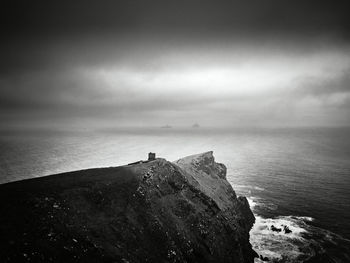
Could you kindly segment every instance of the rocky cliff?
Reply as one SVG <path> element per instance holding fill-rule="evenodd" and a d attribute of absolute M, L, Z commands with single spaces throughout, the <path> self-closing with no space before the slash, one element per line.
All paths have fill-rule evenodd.
<path fill-rule="evenodd" d="M 0 185 L 0 262 L 253 262 L 255 254 L 249 243 L 249 231 L 254 221 L 254 217 L 245 198 L 237 196 L 226 179 L 226 166 L 215 162 L 212 152 L 190 156 L 174 162 L 158 159 L 148 162 L 112 168 L 90 169 Z"/>

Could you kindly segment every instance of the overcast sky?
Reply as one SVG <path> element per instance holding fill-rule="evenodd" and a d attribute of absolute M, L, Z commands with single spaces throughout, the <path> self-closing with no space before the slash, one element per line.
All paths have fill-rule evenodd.
<path fill-rule="evenodd" d="M 140 1 L 18 1 L 13 0 L 2 3 L 0 14 L 1 35 L 0 50 L 0 119 L 1 127 L 31 128 L 52 127 L 63 127 L 67 129 L 133 126 L 191 126 L 194 122 L 209 127 L 266 126 L 348 126 L 350 121 L 350 18 L 346 1 L 289 1 L 284 0 L 234 1 L 203 0 L 193 1 Z"/>

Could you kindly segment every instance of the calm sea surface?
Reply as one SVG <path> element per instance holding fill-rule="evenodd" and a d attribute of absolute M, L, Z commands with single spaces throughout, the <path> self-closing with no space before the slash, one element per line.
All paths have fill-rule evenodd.
<path fill-rule="evenodd" d="M 185 131 L 178 131 L 171 129 L 158 129 L 139 132 L 82 132 L 78 133 L 56 132 L 0 132 L 0 183 L 80 169 L 121 165 L 146 158 L 148 152 L 152 151 L 169 160 L 174 160 L 187 155 L 213 150 L 216 160 L 225 164 L 228 169 L 227 177 L 238 194 L 247 196 L 257 219 L 251 233 L 251 242 L 258 253 L 278 262 L 302 262 L 308 259 L 311 255 L 320 262 L 350 262 L 350 128 L 300 128 L 296 129 L 239 129 L 227 131 L 212 131 L 200 129 L 193 129 Z M 271 231 L 272 224 L 277 228 L 288 226 L 292 233 Z"/>

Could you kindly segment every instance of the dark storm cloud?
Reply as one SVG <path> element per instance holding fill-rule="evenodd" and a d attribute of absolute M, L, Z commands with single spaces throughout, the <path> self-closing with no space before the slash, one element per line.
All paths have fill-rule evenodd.
<path fill-rule="evenodd" d="M 285 0 L 245 1 L 182 0 L 178 1 L 159 0 L 147 1 L 138 0 L 122 1 L 42 1 L 20 1 L 13 0 L 2 3 L 2 25 L 10 31 L 34 32 L 47 33 L 58 32 L 63 33 L 67 32 L 99 30 L 109 29 L 157 27 L 167 30 L 171 27 L 177 28 L 195 27 L 199 28 L 218 27 L 228 30 L 232 29 L 255 30 L 263 29 L 268 30 L 315 31 L 330 30 L 348 34 L 348 28 L 347 1 L 325 1 L 319 0 L 289 1 Z"/>
<path fill-rule="evenodd" d="M 125 1 L 11 1 L 3 1 L 0 10 L 0 27 L 1 31 L 0 52 L 0 120 L 44 122 L 48 120 L 88 118 L 119 122 L 139 122 L 149 116 L 156 123 L 162 123 L 169 117 L 192 123 L 192 119 L 228 123 L 233 119 L 244 119 L 248 122 L 272 117 L 279 121 L 287 116 L 297 107 L 307 111 L 310 100 L 317 109 L 325 104 L 324 100 L 314 99 L 322 94 L 329 96 L 328 105 L 342 105 L 348 101 L 348 67 L 350 20 L 348 13 L 347 1 L 288 1 L 284 0 L 246 1 L 211 1 L 207 0 L 173 1 L 162 0 L 152 1 L 131 0 Z M 334 73 L 324 76 L 324 67 L 334 65 Z M 275 87 L 287 87 L 277 91 Z M 280 109 L 278 113 L 274 113 L 276 108 Z M 304 102 L 298 104 L 301 97 Z M 331 53 L 330 59 L 325 55 Z"/>
<path fill-rule="evenodd" d="M 0 27 L 2 34 L 0 48 L 1 60 L 0 68 L 1 72 L 40 66 L 46 67 L 56 62 L 52 60 L 51 54 L 56 52 L 57 43 L 63 43 L 67 42 L 76 46 L 83 45 L 89 42 L 107 39 L 112 40 L 116 44 L 125 41 L 139 43 L 152 37 L 175 38 L 175 44 L 182 39 L 188 39 L 196 42 L 194 38 L 198 38 L 197 42 L 212 40 L 218 38 L 224 42 L 231 38 L 238 38 L 242 35 L 253 39 L 262 36 L 271 38 L 293 40 L 305 37 L 327 36 L 347 42 L 350 30 L 350 18 L 347 11 L 348 1 L 318 1 L 314 0 L 298 1 L 277 0 L 253 1 L 211 1 L 207 0 L 173 1 L 161 0 L 143 1 L 139 0 L 121 1 L 43 1 L 24 1 L 8 0 L 2 2 L 0 14 Z M 97 50 L 88 50 L 94 52 Z"/>

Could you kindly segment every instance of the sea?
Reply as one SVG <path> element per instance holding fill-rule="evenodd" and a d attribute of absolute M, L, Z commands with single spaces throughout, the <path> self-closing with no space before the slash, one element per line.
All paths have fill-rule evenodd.
<path fill-rule="evenodd" d="M 1 130 L 0 135 L 0 183 L 89 168 L 118 166 L 147 158 L 148 152 L 155 152 L 157 156 L 172 161 L 185 156 L 213 150 L 217 162 L 224 163 L 227 167 L 227 178 L 238 195 L 246 196 L 257 221 L 250 232 L 250 242 L 257 253 L 272 262 L 350 262 L 350 127 L 336 128 L 244 128 L 214 129 L 202 128 L 176 129 L 167 127 L 144 129 L 107 129 L 91 131 L 49 131 L 29 130 L 24 131 Z M 255 262 L 263 262 L 260 258 Z M 286 226 L 291 232 L 285 231 Z"/>

